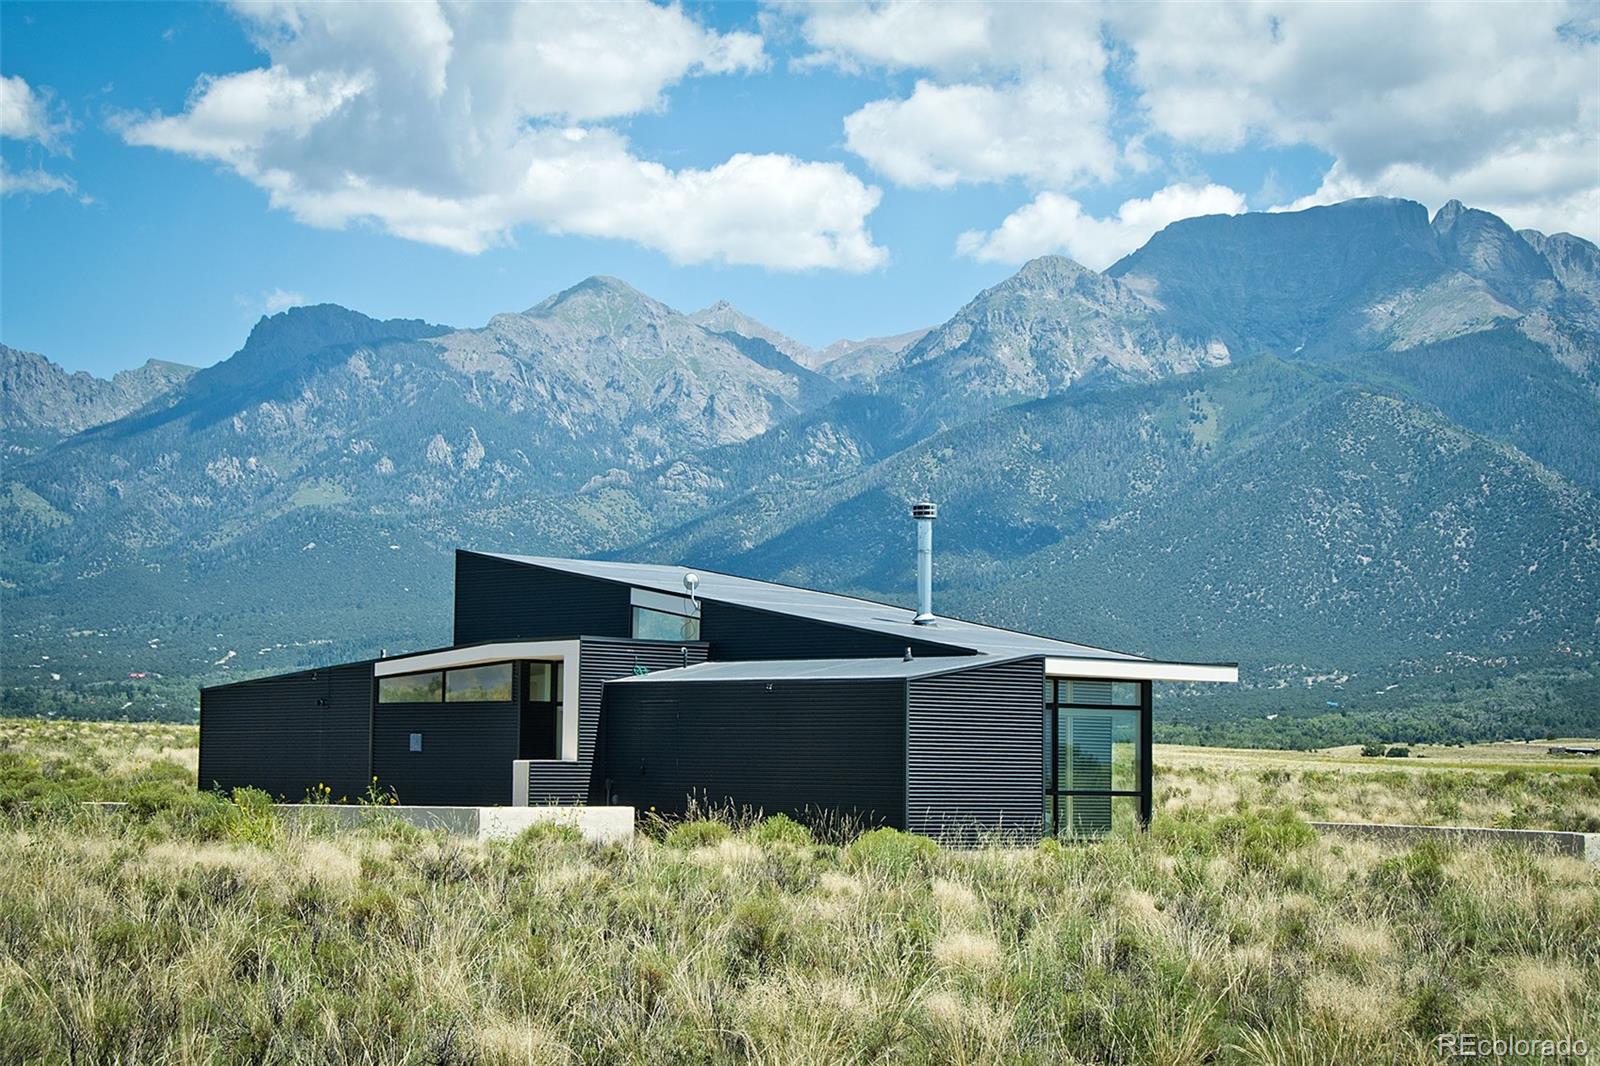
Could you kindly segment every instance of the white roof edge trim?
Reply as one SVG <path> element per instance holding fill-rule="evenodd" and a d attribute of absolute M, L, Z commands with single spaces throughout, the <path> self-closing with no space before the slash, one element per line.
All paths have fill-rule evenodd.
<path fill-rule="evenodd" d="M 1118 660 L 1048 657 L 1044 660 L 1046 677 L 1070 677 L 1116 679 L 1120 680 L 1237 683 L 1239 678 L 1237 664 L 1196 664 L 1140 660 Z"/>
<path fill-rule="evenodd" d="M 582 642 L 575 640 L 561 641 L 513 642 L 486 644 L 383 659 L 374 663 L 374 676 L 379 677 L 520 659 L 576 659 Z"/>

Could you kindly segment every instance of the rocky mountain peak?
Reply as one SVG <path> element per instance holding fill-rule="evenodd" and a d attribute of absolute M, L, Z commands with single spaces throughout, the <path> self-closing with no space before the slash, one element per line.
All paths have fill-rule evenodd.
<path fill-rule="evenodd" d="M 1052 254 L 1037 257 L 1025 263 L 1009 280 L 1018 283 L 1038 283 L 1049 284 L 1061 282 L 1074 283 L 1083 276 L 1096 273 L 1067 257 Z"/>
<path fill-rule="evenodd" d="M 417 319 L 378 320 L 336 304 L 324 304 L 296 307 L 259 319 L 238 354 L 246 357 L 269 356 L 276 361 L 290 361 L 332 345 L 369 342 L 392 337 L 414 337 L 435 335 L 446 331 L 445 327 L 435 326 Z"/>
<path fill-rule="evenodd" d="M 1532 287 L 1540 282 L 1554 280 L 1554 274 L 1543 256 L 1499 217 L 1488 212 L 1466 207 L 1458 200 L 1452 199 L 1439 209 L 1431 223 L 1447 262 L 1473 276 L 1488 282 L 1496 291 L 1519 300 L 1525 299 Z"/>
<path fill-rule="evenodd" d="M 1444 204 L 1435 215 L 1431 223 L 1435 231 L 1442 234 L 1450 232 L 1468 210 L 1458 199 L 1451 199 Z"/>
<path fill-rule="evenodd" d="M 818 352 L 743 312 L 725 299 L 720 299 L 712 304 L 688 315 L 688 319 L 703 328 L 717 333 L 733 333 L 743 337 L 763 341 L 807 369 L 817 369 L 823 362 Z"/>
<path fill-rule="evenodd" d="M 1520 237 L 1543 256 L 1547 264 L 1565 288 L 1600 298 L 1600 248 L 1593 243 L 1569 233 L 1563 232 L 1547 235 L 1532 229 L 1517 231 Z"/>
<path fill-rule="evenodd" d="M 623 330 L 644 322 L 680 317 L 675 311 L 615 277 L 597 274 L 545 299 L 524 312 L 524 316 L 554 320 L 583 332 L 605 332 Z"/>
<path fill-rule="evenodd" d="M 74 433 L 121 418 L 172 391 L 195 373 L 195 368 L 169 361 L 152 359 L 141 366 L 120 371 L 107 381 L 82 371 L 70 373 L 38 353 L 22 351 L 0 344 L 0 427 L 10 439 L 8 443 L 25 451 L 56 436 Z"/>

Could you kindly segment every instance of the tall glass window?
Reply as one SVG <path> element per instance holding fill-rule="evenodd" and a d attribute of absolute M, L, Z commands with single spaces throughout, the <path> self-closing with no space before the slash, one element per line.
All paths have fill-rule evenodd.
<path fill-rule="evenodd" d="M 1128 824 L 1130 811 L 1136 824 L 1141 806 L 1148 803 L 1143 790 L 1147 740 L 1143 735 L 1143 686 L 1137 682 L 1064 679 L 1045 682 L 1045 820 L 1047 828 L 1060 835 L 1099 838 Z"/>
<path fill-rule="evenodd" d="M 531 661 L 526 663 L 527 681 L 524 699 L 530 702 L 548 702 L 559 699 L 559 695 L 553 695 L 555 674 L 559 664 L 545 661 Z"/>
<path fill-rule="evenodd" d="M 561 683 L 561 663 L 531 660 L 526 663 L 520 718 L 519 759 L 552 759 L 560 757 L 563 721 L 563 697 Z"/>

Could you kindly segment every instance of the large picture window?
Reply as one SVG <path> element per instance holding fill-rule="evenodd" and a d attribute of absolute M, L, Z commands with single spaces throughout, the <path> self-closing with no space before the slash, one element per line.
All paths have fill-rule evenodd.
<path fill-rule="evenodd" d="M 378 679 L 378 703 L 409 703 L 440 702 L 443 698 L 443 673 L 439 671 L 383 677 Z"/>
<path fill-rule="evenodd" d="M 1048 679 L 1045 683 L 1044 746 L 1045 820 L 1048 831 L 1061 836 L 1100 837 L 1148 818 L 1148 708 L 1145 703 L 1146 686 L 1138 682 L 1067 679 Z"/>
<path fill-rule="evenodd" d="M 509 662 L 467 667 L 447 671 L 445 675 L 445 702 L 509 702 L 512 697 L 512 666 Z"/>
<path fill-rule="evenodd" d="M 512 698 L 512 663 L 506 662 L 441 671 L 431 671 L 382 677 L 378 678 L 378 700 L 380 704 L 460 702 L 509 702 Z"/>

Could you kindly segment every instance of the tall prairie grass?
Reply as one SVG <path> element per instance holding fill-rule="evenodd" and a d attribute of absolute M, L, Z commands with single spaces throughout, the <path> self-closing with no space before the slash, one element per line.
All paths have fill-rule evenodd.
<path fill-rule="evenodd" d="M 380 822 L 338 833 L 301 819 L 288 824 L 250 795 L 240 804 L 194 793 L 169 772 L 109 765 L 102 787 L 143 797 L 121 814 L 82 808 L 65 741 L 10 738 L 0 772 L 0 1059 L 22 1062 L 691 1063 L 1438 1063 L 1432 1038 L 1443 1031 L 1579 1039 L 1600 1050 L 1600 869 L 1566 858 L 1495 849 L 1403 848 L 1319 838 L 1294 806 L 1247 794 L 1210 803 L 1168 801 L 1151 832 L 1088 845 L 950 850 L 888 830 L 825 844 L 787 818 L 653 826 L 630 847 L 592 845 L 558 829 L 485 846 Z"/>

